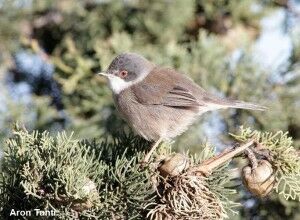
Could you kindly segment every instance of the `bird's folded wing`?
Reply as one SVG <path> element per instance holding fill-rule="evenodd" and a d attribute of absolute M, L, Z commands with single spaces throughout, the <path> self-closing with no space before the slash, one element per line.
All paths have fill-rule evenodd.
<path fill-rule="evenodd" d="M 177 107 L 194 107 L 199 106 L 199 103 L 198 103 L 196 98 L 187 90 L 179 86 L 175 86 L 164 96 L 166 97 L 163 97 L 161 104 L 166 106 Z"/>
<path fill-rule="evenodd" d="M 138 102 L 142 104 L 149 105 L 161 105 L 178 108 L 191 108 L 199 106 L 197 100 L 191 93 L 191 92 L 177 85 L 173 85 L 169 83 L 165 84 L 164 82 L 160 82 L 155 84 L 149 83 L 144 83 L 141 85 L 133 87 L 133 91 Z"/>

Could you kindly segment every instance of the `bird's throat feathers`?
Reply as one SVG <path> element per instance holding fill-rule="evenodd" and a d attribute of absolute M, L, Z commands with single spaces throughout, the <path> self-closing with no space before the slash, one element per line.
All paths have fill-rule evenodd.
<path fill-rule="evenodd" d="M 118 94 L 122 91 L 130 87 L 133 83 L 134 82 L 128 82 L 118 77 L 113 77 L 109 79 L 109 85 L 114 94 Z"/>
<path fill-rule="evenodd" d="M 146 73 L 141 73 L 139 77 L 135 80 L 131 81 L 127 81 L 117 76 L 113 76 L 109 77 L 109 85 L 114 94 L 118 94 L 122 91 L 130 87 L 131 86 L 140 82 L 150 73 L 148 72 L 144 72 Z"/>

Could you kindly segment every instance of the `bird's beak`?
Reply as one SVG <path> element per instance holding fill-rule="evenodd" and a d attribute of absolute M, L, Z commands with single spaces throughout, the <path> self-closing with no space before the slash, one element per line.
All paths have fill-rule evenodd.
<path fill-rule="evenodd" d="M 106 77 L 110 77 L 108 76 L 110 75 L 105 72 L 99 72 L 98 74 Z"/>

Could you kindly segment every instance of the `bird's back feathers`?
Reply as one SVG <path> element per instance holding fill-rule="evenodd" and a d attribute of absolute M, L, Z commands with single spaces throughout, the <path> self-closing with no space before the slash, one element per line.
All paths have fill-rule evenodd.
<path fill-rule="evenodd" d="M 256 104 L 240 101 L 217 97 L 207 92 L 185 75 L 169 68 L 155 67 L 144 79 L 144 80 L 132 86 L 132 90 L 138 102 L 147 105 L 162 105 L 177 108 L 189 109 L 201 113 L 212 110 L 227 108 L 237 108 L 255 110 L 264 110 L 267 108 Z"/>

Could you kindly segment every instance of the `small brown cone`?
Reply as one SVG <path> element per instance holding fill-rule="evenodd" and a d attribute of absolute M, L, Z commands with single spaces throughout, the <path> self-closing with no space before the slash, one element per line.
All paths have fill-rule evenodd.
<path fill-rule="evenodd" d="M 244 184 L 250 192 L 259 197 L 264 197 L 266 196 L 272 191 L 275 184 L 275 176 L 273 171 L 272 166 L 267 160 L 259 160 L 257 168 L 254 169 L 253 170 L 251 166 L 245 166 L 242 171 L 243 182 Z"/>
<path fill-rule="evenodd" d="M 160 171 L 161 176 L 165 177 L 170 176 L 176 176 L 182 173 L 183 171 L 187 169 L 189 165 L 189 161 L 187 157 L 181 154 L 177 153 L 172 155 L 171 155 L 162 161 L 162 164 L 158 167 L 159 173 Z"/>

